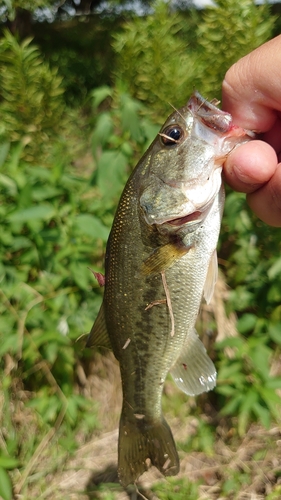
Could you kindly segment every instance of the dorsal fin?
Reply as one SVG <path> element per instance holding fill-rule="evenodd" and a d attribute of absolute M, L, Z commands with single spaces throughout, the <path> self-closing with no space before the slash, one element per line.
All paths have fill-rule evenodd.
<path fill-rule="evenodd" d="M 103 302 L 102 304 L 97 317 L 91 330 L 87 340 L 86 347 L 102 346 L 112 350 L 111 343 L 108 334 L 106 325 L 104 307 Z"/>
<path fill-rule="evenodd" d="M 212 298 L 215 286 L 218 276 L 218 268 L 217 253 L 215 249 L 211 257 L 208 270 L 206 279 L 204 287 L 204 297 L 207 303 L 208 304 L 209 304 Z"/>

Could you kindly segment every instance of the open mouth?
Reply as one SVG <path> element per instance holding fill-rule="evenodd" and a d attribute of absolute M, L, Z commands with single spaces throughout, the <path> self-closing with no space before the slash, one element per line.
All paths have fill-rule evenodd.
<path fill-rule="evenodd" d="M 180 226 L 190 222 L 197 221 L 202 217 L 202 212 L 198 211 L 196 211 L 188 215 L 178 218 L 172 220 L 166 221 L 166 225 L 167 224 L 174 226 Z"/>

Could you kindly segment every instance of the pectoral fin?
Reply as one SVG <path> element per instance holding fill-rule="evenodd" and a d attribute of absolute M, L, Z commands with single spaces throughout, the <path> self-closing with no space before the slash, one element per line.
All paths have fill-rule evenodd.
<path fill-rule="evenodd" d="M 216 384 L 216 370 L 214 365 L 208 355 L 204 346 L 195 330 L 194 329 L 188 337 L 181 353 L 177 361 L 171 370 L 171 374 L 180 390 L 191 396 L 197 395 L 210 390 L 214 388 Z"/>
<path fill-rule="evenodd" d="M 112 349 L 111 343 L 108 334 L 105 320 L 104 305 L 102 304 L 97 317 L 88 337 L 86 347 L 90 347 L 99 346 L 105 347 L 109 349 Z"/>
<path fill-rule="evenodd" d="M 218 268 L 217 253 L 215 249 L 211 257 L 208 270 L 206 279 L 204 287 L 204 297 L 207 303 L 208 304 L 209 304 L 212 298 L 215 286 L 218 276 Z"/>
<path fill-rule="evenodd" d="M 188 247 L 177 245 L 174 243 L 169 243 L 156 249 L 143 263 L 142 269 L 142 273 L 147 276 L 151 275 L 155 275 L 164 271 L 171 267 L 173 264 L 189 251 L 191 247 Z"/>

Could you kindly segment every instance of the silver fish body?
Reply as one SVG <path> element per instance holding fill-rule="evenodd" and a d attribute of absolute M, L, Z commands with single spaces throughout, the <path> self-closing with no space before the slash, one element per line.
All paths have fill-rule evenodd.
<path fill-rule="evenodd" d="M 172 434 L 162 414 L 161 399 L 164 382 L 169 371 L 177 384 L 186 394 L 195 395 L 214 388 L 216 380 L 216 370 L 195 330 L 195 324 L 203 294 L 207 302 L 211 299 L 217 276 L 216 249 L 224 201 L 224 192 L 221 179 L 222 165 L 228 153 L 237 145 L 250 139 L 246 131 L 233 125 L 231 117 L 195 93 L 184 107 L 172 114 L 164 124 L 155 140 L 139 162 L 128 181 L 121 197 L 107 245 L 105 264 L 105 289 L 103 303 L 88 339 L 88 346 L 103 345 L 112 349 L 120 364 L 123 395 L 123 404 L 119 429 L 118 470 L 121 483 L 125 486 L 135 482 L 151 463 L 165 475 L 175 475 L 179 469 L 179 460 Z"/>

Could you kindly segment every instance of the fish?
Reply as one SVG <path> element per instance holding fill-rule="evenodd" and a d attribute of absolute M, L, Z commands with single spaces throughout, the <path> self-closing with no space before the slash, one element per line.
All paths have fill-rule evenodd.
<path fill-rule="evenodd" d="M 173 111 L 129 177 L 120 199 L 106 248 L 104 290 L 103 302 L 87 340 L 87 347 L 103 346 L 112 350 L 119 363 L 122 383 L 123 400 L 119 428 L 118 453 L 118 479 L 125 488 L 132 484 L 151 466 L 156 466 L 165 477 L 179 473 L 179 459 L 172 433 L 162 413 L 161 402 L 165 379 L 170 372 L 177 386 L 186 394 L 194 396 L 213 389 L 216 383 L 216 369 L 195 329 L 195 325 L 203 296 L 208 304 L 212 297 L 217 278 L 218 268 L 216 247 L 219 235 L 225 195 L 222 180 L 222 165 L 232 149 L 253 138 L 253 133 L 233 124 L 231 115 L 218 108 L 218 101 L 207 101 L 196 90 L 183 108 Z"/>

